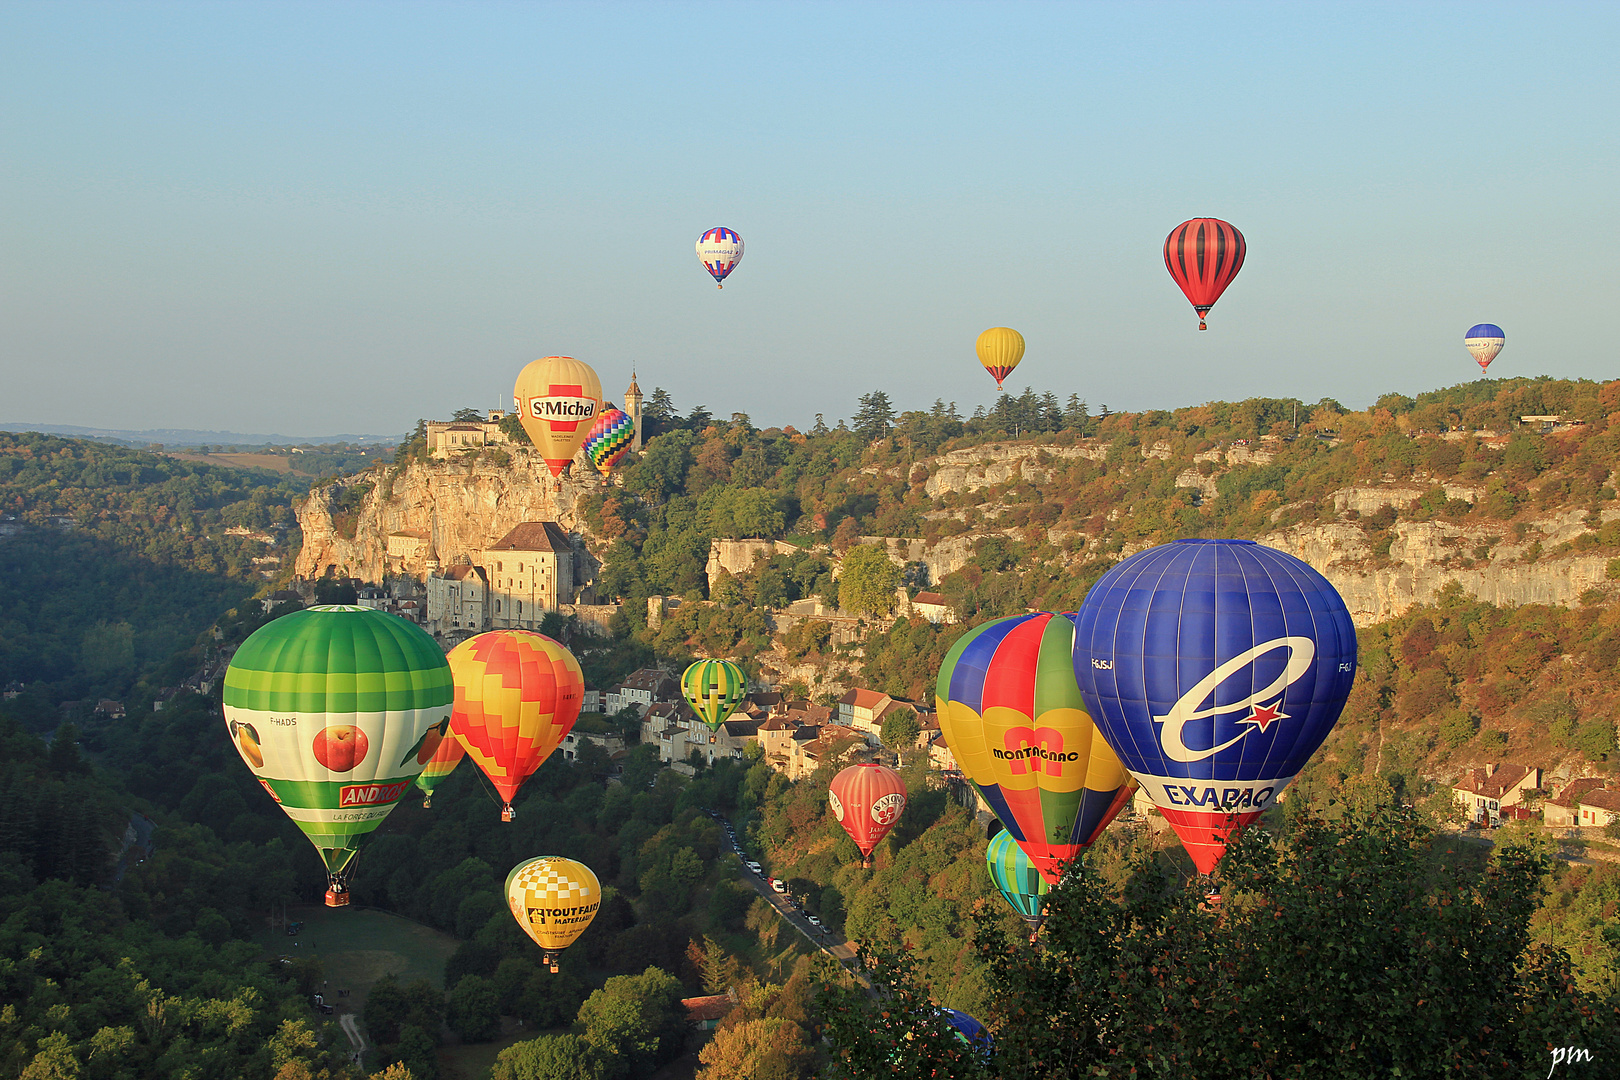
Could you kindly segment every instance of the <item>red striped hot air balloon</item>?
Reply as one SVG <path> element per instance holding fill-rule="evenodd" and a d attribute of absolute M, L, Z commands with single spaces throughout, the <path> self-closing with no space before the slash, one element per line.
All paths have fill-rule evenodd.
<path fill-rule="evenodd" d="M 886 767 L 874 764 L 857 764 L 844 769 L 834 777 L 829 786 L 829 804 L 839 822 L 861 851 L 864 866 L 869 867 L 871 852 L 887 835 L 905 808 L 907 796 L 905 784 L 897 773 Z"/>
<path fill-rule="evenodd" d="M 1241 232 L 1229 223 L 1214 218 L 1195 218 L 1178 225 L 1167 238 L 1164 249 L 1165 263 L 1170 274 L 1184 293 L 1200 318 L 1199 331 L 1208 329 L 1204 318 L 1243 266 L 1247 245 Z"/>

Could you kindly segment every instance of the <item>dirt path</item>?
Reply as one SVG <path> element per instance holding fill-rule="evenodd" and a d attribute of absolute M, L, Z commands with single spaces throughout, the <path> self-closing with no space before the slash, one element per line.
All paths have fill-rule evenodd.
<path fill-rule="evenodd" d="M 366 1045 L 354 1015 L 346 1012 L 339 1017 L 339 1024 L 350 1041 L 351 1049 L 350 1057 L 358 1067 L 362 1064 Z"/>

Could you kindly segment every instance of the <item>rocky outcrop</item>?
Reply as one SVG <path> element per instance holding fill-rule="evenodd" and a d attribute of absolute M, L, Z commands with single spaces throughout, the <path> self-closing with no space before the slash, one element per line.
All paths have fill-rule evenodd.
<path fill-rule="evenodd" d="M 446 461 L 410 462 L 389 484 L 387 471 L 372 471 L 315 489 L 296 510 L 304 539 L 296 566 L 298 576 L 312 579 L 328 572 L 380 582 L 385 572 L 422 575 L 430 556 L 447 565 L 471 560 L 522 521 L 553 520 L 572 533 L 583 532 L 575 510 L 580 495 L 603 488 L 601 476 L 574 463 L 566 477 L 554 479 L 542 460 L 522 447 L 511 447 L 510 463 Z M 348 491 L 358 484 L 372 484 L 356 511 L 333 520 L 334 499 L 342 505 Z M 424 539 L 410 554 L 389 556 L 389 535 L 418 534 Z M 596 565 L 587 555 L 576 569 L 576 585 L 594 581 Z"/>
<path fill-rule="evenodd" d="M 1018 480 L 1040 485 L 1050 481 L 1056 462 L 1079 459 L 1103 460 L 1109 451 L 1107 445 L 1085 445 L 1064 447 L 1021 444 L 989 444 L 941 455 L 930 464 L 924 492 L 932 499 L 949 492 L 969 492 Z"/>

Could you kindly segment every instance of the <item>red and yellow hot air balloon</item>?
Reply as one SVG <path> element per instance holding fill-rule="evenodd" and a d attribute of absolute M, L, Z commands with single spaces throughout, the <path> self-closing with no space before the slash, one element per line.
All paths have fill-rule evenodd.
<path fill-rule="evenodd" d="M 981 364 L 996 380 L 998 391 L 1002 388 L 1003 381 L 1019 364 L 1025 352 L 1026 344 L 1021 332 L 1008 327 L 992 327 L 982 332 L 976 340 L 976 352 Z"/>
<path fill-rule="evenodd" d="M 580 448 L 603 408 L 603 397 L 598 376 L 590 365 L 571 357 L 551 356 L 530 362 L 520 371 L 514 386 L 514 401 L 524 429 L 554 476 L 559 476 Z"/>
<path fill-rule="evenodd" d="M 1204 318 L 1242 267 L 1246 253 L 1246 242 L 1241 232 L 1227 222 L 1212 218 L 1189 219 L 1175 228 L 1165 242 L 1164 253 L 1166 266 L 1171 276 L 1182 290 L 1200 318 L 1199 331 L 1208 329 Z"/>
<path fill-rule="evenodd" d="M 834 777 L 829 786 L 829 804 L 836 818 L 861 851 L 864 867 L 870 867 L 870 853 L 890 831 L 905 808 L 907 792 L 904 782 L 896 772 L 878 764 L 857 764 L 844 769 Z"/>
<path fill-rule="evenodd" d="M 582 706 L 584 682 L 580 666 L 568 649 L 545 635 L 523 630 L 499 630 L 477 635 L 453 649 L 447 656 L 454 681 L 454 702 L 449 728 L 478 767 L 486 774 L 504 802 L 502 821 L 511 821 L 516 813 L 511 803 L 521 785 L 538 769 L 572 728 Z"/>

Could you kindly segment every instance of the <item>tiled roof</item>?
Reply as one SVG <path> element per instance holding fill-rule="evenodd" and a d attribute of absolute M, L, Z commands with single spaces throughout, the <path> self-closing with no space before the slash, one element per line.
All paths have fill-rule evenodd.
<path fill-rule="evenodd" d="M 1528 766 L 1505 764 L 1497 767 L 1488 778 L 1484 768 L 1478 768 L 1468 771 L 1454 786 L 1456 790 L 1488 798 L 1499 798 L 1521 782 L 1532 771 Z"/>
<path fill-rule="evenodd" d="M 849 691 L 839 699 L 839 704 L 848 704 L 858 708 L 871 709 L 876 708 L 888 699 L 888 695 L 876 691 L 865 689 L 855 689 Z"/>
<path fill-rule="evenodd" d="M 445 569 L 441 575 L 443 579 L 459 581 L 465 580 L 470 577 L 485 578 L 483 568 L 465 565 L 457 565 Z"/>
<path fill-rule="evenodd" d="M 946 602 L 941 594 L 933 592 L 920 592 L 913 599 L 911 603 L 921 605 L 927 605 L 944 606 Z"/>
<path fill-rule="evenodd" d="M 1605 789 L 1598 789 L 1589 792 L 1581 797 L 1580 802 L 1582 806 L 1597 808 L 1613 812 L 1620 812 L 1620 791 Z"/>
<path fill-rule="evenodd" d="M 760 726 L 758 722 L 751 720 L 733 720 L 724 721 L 723 726 L 727 735 L 733 738 L 747 738 L 756 736 Z"/>
<path fill-rule="evenodd" d="M 1572 807 L 1581 801 L 1581 797 L 1591 791 L 1603 788 L 1605 782 L 1600 778 L 1584 778 L 1571 781 L 1556 798 L 1548 800 L 1551 804 L 1566 807 Z"/>
<path fill-rule="evenodd" d="M 688 1022 L 698 1022 L 721 1019 L 734 1007 L 734 1001 L 729 994 L 714 995 L 682 999 L 681 1004 L 686 1010 Z"/>
<path fill-rule="evenodd" d="M 568 553 L 572 551 L 572 545 L 567 534 L 555 522 L 549 521 L 519 523 L 502 538 L 491 546 L 489 550 L 507 550 Z"/>

